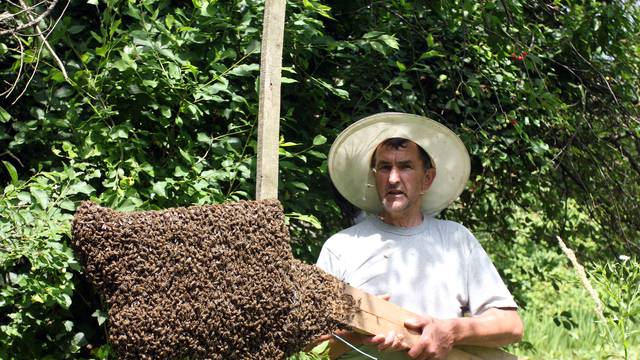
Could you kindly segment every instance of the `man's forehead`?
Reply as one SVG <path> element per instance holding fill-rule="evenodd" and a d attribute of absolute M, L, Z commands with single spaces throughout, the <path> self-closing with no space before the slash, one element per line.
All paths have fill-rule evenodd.
<path fill-rule="evenodd" d="M 407 142 L 404 146 L 398 147 L 388 144 L 380 144 L 376 149 L 376 158 L 375 156 L 377 162 L 391 160 L 392 158 L 397 161 L 406 162 L 414 161 L 415 160 L 419 160 L 418 147 L 414 142 Z"/>
<path fill-rule="evenodd" d="M 379 152 L 380 150 L 390 148 L 388 149 L 401 150 L 413 150 L 417 151 L 418 147 L 419 147 L 416 143 L 411 140 L 402 138 L 393 138 L 393 140 L 399 140 L 397 141 L 389 141 L 390 139 L 384 141 L 377 145 L 375 152 Z"/>
<path fill-rule="evenodd" d="M 412 144 L 418 147 L 417 143 L 409 139 L 400 137 L 391 137 L 393 138 L 388 138 L 379 143 L 377 147 L 379 148 L 385 146 L 389 146 L 393 147 L 400 146 L 401 143 L 403 145 L 401 146 L 406 146 L 410 144 Z"/>

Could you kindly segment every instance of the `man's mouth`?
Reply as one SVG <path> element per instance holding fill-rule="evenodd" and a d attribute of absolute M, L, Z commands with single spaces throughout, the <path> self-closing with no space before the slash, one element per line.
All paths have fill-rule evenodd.
<path fill-rule="evenodd" d="M 387 193 L 387 195 L 396 196 L 400 195 L 404 195 L 404 192 L 399 190 L 388 190 Z"/>

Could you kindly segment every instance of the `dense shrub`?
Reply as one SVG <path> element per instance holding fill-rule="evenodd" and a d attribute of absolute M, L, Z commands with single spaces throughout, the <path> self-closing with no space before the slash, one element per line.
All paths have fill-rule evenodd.
<path fill-rule="evenodd" d="M 441 216 L 462 221 L 478 234 L 522 305 L 535 307 L 567 282 L 566 263 L 555 243 L 560 235 L 583 261 L 610 261 L 619 255 L 637 253 L 640 226 L 638 145 L 639 10 L 636 2 L 460 1 L 407 2 L 403 0 L 381 1 L 288 1 L 283 74 L 279 196 L 286 209 L 296 256 L 313 262 L 324 238 L 348 222 L 334 201 L 326 170 L 326 154 L 335 135 L 355 119 L 380 111 L 402 111 L 428 115 L 455 130 L 466 142 L 472 157 L 472 176 L 459 201 Z M 67 80 L 38 36 L 0 36 L 0 74 L 8 90 L 0 107 L 0 158 L 5 168 L 0 174 L 0 286 L 0 344 L 3 358 L 109 356 L 99 324 L 104 325 L 104 310 L 85 282 L 67 245 L 70 217 L 78 200 L 90 198 L 115 209 L 153 209 L 251 198 L 254 192 L 258 71 L 263 1 L 90 0 L 70 3 L 64 12 L 61 5 L 42 24 L 68 74 Z M 0 13 L 17 13 L 14 2 L 1 2 Z"/>

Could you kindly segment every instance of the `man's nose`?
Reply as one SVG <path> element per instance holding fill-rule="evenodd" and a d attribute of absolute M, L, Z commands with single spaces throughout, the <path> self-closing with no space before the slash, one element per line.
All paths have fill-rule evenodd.
<path fill-rule="evenodd" d="M 393 168 L 390 171 L 388 181 L 393 184 L 398 183 L 400 180 L 400 176 L 399 169 L 395 167 L 391 167 Z"/>

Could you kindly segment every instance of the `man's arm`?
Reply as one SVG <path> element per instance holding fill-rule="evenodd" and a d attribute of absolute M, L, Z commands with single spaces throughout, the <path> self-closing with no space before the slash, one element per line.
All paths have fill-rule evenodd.
<path fill-rule="evenodd" d="M 489 347 L 497 347 L 520 341 L 523 334 L 523 323 L 515 309 L 505 309 L 493 308 L 486 311 L 481 315 L 473 317 L 467 317 L 443 320 L 436 319 L 429 317 L 423 317 L 406 321 L 404 326 L 422 333 L 420 340 L 407 352 L 412 359 L 445 359 L 452 347 L 456 345 L 475 345 Z"/>

